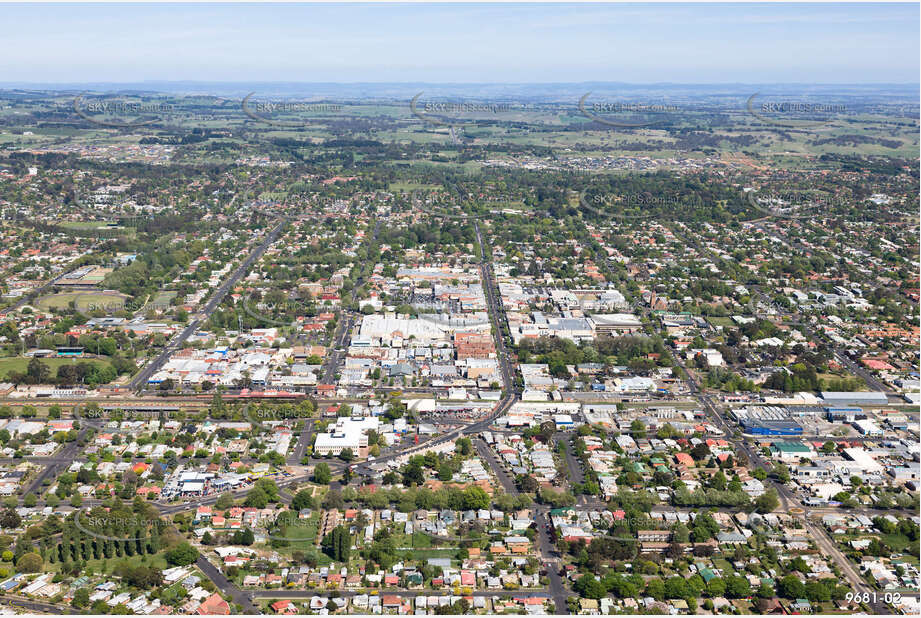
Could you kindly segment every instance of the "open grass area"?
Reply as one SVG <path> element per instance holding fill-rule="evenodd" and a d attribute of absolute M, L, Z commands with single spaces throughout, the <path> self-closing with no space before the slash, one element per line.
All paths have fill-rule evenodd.
<path fill-rule="evenodd" d="M 97 573 L 111 574 L 119 564 L 125 563 L 133 567 L 142 566 L 148 566 L 163 570 L 169 568 L 170 565 L 166 562 L 165 555 L 167 550 L 162 551 L 153 555 L 115 557 L 108 559 L 93 559 L 86 561 L 85 565 L 84 574 Z M 45 571 L 58 572 L 62 566 L 62 562 L 48 563 L 46 560 L 44 569 Z"/>
<path fill-rule="evenodd" d="M 288 540 L 288 545 L 274 549 L 281 553 L 291 554 L 295 551 L 299 551 L 309 556 L 314 556 L 318 564 L 324 566 L 332 563 L 332 560 L 315 545 L 317 537 L 320 517 L 320 511 L 314 511 L 310 518 L 303 520 L 298 520 L 296 525 L 289 526 L 284 532 L 277 531 L 273 533 Z"/>
<path fill-rule="evenodd" d="M 113 313 L 124 308 L 125 301 L 128 296 L 114 292 L 79 292 L 75 291 L 53 294 L 40 297 L 35 303 L 37 307 L 46 310 L 54 308 L 58 309 L 67 308 L 73 302 L 78 310 L 82 312 L 101 310 L 107 313 Z"/>
<path fill-rule="evenodd" d="M 406 192 L 416 190 L 432 190 L 440 188 L 439 185 L 418 183 L 402 181 L 390 183 L 388 190 L 390 191 L 397 192 L 401 191 Z"/>
<path fill-rule="evenodd" d="M 418 560 L 432 558 L 455 558 L 458 552 L 457 548 L 428 548 L 426 549 L 422 549 L 406 550 L 402 552 L 403 557 L 406 559 Z"/>
<path fill-rule="evenodd" d="M 25 373 L 31 358 L 21 357 L 11 357 L 7 358 L 0 358 L 0 380 L 7 379 L 10 372 Z M 58 367 L 69 364 L 76 364 L 82 362 L 106 366 L 110 365 L 109 361 L 92 358 L 59 358 L 54 357 L 39 359 L 51 369 L 52 375 L 56 374 Z"/>
<path fill-rule="evenodd" d="M 415 549 L 428 548 L 432 548 L 432 538 L 426 534 L 418 532 L 414 532 L 412 535 L 400 534 L 394 534 L 392 538 L 394 539 L 395 546 Z"/>
<path fill-rule="evenodd" d="M 726 558 L 716 557 L 712 559 L 713 565 L 718 568 L 722 570 L 724 575 L 734 573 L 735 570 Z"/>
<path fill-rule="evenodd" d="M 884 534 L 880 536 L 881 541 L 891 548 L 894 553 L 900 553 L 904 554 L 910 546 L 918 547 L 918 541 L 911 541 L 907 536 L 900 534 Z"/>
<path fill-rule="evenodd" d="M 157 307 L 168 305 L 172 299 L 178 295 L 178 292 L 174 291 L 160 291 L 155 295 L 153 299 L 150 303 Z"/>

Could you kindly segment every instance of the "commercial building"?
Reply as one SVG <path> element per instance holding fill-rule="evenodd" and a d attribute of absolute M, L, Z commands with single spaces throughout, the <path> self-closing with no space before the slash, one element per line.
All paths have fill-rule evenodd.
<path fill-rule="evenodd" d="M 379 429 L 379 418 L 371 416 L 366 417 L 346 417 L 338 419 L 330 431 L 317 434 L 314 446 L 314 453 L 321 456 L 326 456 L 330 455 L 337 456 L 345 449 L 350 449 L 356 457 L 367 457 L 368 441 L 366 431 Z"/>
<path fill-rule="evenodd" d="M 865 391 L 867 392 L 821 392 L 820 394 L 822 399 L 826 404 L 834 406 L 849 405 L 847 406 L 860 405 L 886 405 L 888 401 L 887 395 L 883 392 Z"/>

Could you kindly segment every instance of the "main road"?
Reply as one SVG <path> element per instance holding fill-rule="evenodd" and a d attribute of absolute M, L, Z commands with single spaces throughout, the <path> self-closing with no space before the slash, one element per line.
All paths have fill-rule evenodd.
<path fill-rule="evenodd" d="M 770 471 L 771 467 L 762 457 L 759 451 L 751 446 L 744 437 L 736 436 L 714 398 L 704 391 L 680 359 L 675 354 L 673 357 L 686 374 L 692 391 L 704 405 L 714 422 L 726 432 L 727 438 L 738 451 L 742 451 L 748 458 L 750 467 L 758 467 Z M 871 588 L 837 546 L 833 539 L 829 538 L 823 527 L 812 522 L 808 517 L 804 517 L 805 524 L 818 548 L 824 555 L 832 558 L 844 574 L 850 585 L 853 592 L 867 593 L 868 598 L 877 598 Z M 789 513 L 794 509 L 798 512 L 805 513 L 805 509 L 796 496 L 785 484 L 770 476 L 766 479 L 776 490 L 783 510 Z M 880 599 L 867 604 L 878 614 L 885 614 L 890 611 Z"/>
<path fill-rule="evenodd" d="M 153 374 L 161 368 L 172 354 L 179 349 L 182 345 L 210 316 L 214 312 L 228 292 L 248 273 L 253 263 L 261 257 L 272 243 L 277 239 L 288 220 L 282 218 L 265 237 L 261 243 L 256 247 L 219 287 L 212 295 L 204 307 L 188 325 L 178 334 L 173 336 L 161 353 L 146 365 L 129 383 L 129 389 L 138 390 L 144 386 Z"/>
<path fill-rule="evenodd" d="M 225 577 L 223 573 L 218 569 L 208 560 L 200 554 L 195 564 L 215 585 L 224 594 L 231 597 L 233 601 L 241 606 L 245 614 L 256 615 L 261 614 L 257 605 L 253 602 L 251 594 L 243 591 Z"/>
<path fill-rule="evenodd" d="M 520 396 L 520 389 L 515 385 L 514 372 L 504 339 L 502 325 L 506 322 L 504 310 L 498 297 L 491 266 L 485 257 L 481 232 L 478 222 L 474 222 L 479 248 L 480 271 L 498 359 L 500 373 L 503 383 L 503 395 L 493 412 L 481 420 L 453 430 L 443 435 L 413 446 L 400 452 L 377 458 L 373 463 L 377 465 L 407 458 L 413 454 L 423 452 L 446 443 L 455 441 L 462 436 L 476 435 L 489 428 L 496 419 L 507 412 Z M 364 462 L 356 466 L 356 471 L 365 474 L 371 474 L 370 463 Z"/>
<path fill-rule="evenodd" d="M 553 544 L 549 531 L 549 523 L 544 512 L 549 507 L 534 506 L 535 514 L 536 538 L 538 554 L 549 580 L 549 593 L 554 603 L 556 614 L 567 614 L 567 601 L 569 594 L 560 574 L 560 554 Z M 473 442 L 477 453 L 492 469 L 503 489 L 509 494 L 515 496 L 519 493 L 514 481 L 504 466 L 498 459 L 494 453 L 481 439 L 477 438 Z"/>

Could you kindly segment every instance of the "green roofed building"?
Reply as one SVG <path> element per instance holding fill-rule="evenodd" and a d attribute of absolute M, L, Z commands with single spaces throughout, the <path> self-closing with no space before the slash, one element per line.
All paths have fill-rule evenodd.
<path fill-rule="evenodd" d="M 710 569 L 705 567 L 698 570 L 705 583 L 710 583 L 708 582 L 717 577 L 715 573 Z"/>
<path fill-rule="evenodd" d="M 773 455 L 783 460 L 795 460 L 801 458 L 811 458 L 814 454 L 812 450 L 807 444 L 796 442 L 788 442 L 776 442 L 772 444 L 771 450 Z"/>

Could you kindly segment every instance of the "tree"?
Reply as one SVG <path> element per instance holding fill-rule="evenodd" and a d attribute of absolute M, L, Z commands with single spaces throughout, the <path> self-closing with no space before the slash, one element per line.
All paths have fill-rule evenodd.
<path fill-rule="evenodd" d="M 71 604 L 74 608 L 81 609 L 86 608 L 89 604 L 89 591 L 86 586 L 79 588 L 75 591 Z"/>
<path fill-rule="evenodd" d="M 222 494 L 218 498 L 215 504 L 216 509 L 223 511 L 232 507 L 234 503 L 234 499 L 231 493 L 227 492 Z"/>
<path fill-rule="evenodd" d="M 170 551 L 166 552 L 165 557 L 167 562 L 175 566 L 185 566 L 193 563 L 199 558 L 199 552 L 187 542 L 182 542 Z"/>
<path fill-rule="evenodd" d="M 337 457 L 346 462 L 351 462 L 354 458 L 354 454 L 351 448 L 344 448 Z"/>
<path fill-rule="evenodd" d="M 774 511 L 780 504 L 776 490 L 770 489 L 756 498 L 754 502 L 756 511 L 760 513 L 768 513 Z"/>
<path fill-rule="evenodd" d="M 323 551 L 331 558 L 335 561 L 348 562 L 351 548 L 351 536 L 347 528 L 341 525 L 335 528 L 323 538 Z"/>
<path fill-rule="evenodd" d="M 232 543 L 247 546 L 252 545 L 255 541 L 254 532 L 249 528 L 247 527 L 242 529 L 235 531 L 232 539 Z"/>
<path fill-rule="evenodd" d="M 666 550 L 666 556 L 672 560 L 676 560 L 680 558 L 683 554 L 683 549 L 679 543 L 672 541 L 674 542 L 670 543 Z M 684 598 L 682 597 L 669 597 L 672 598 Z"/>
<path fill-rule="evenodd" d="M 422 466 L 418 460 L 414 460 L 402 470 L 402 484 L 407 487 L 418 486 L 424 484 L 425 480 L 424 472 Z"/>
<path fill-rule="evenodd" d="M 28 573 L 33 573 L 41 571 L 43 566 L 44 561 L 39 554 L 32 552 L 28 552 L 19 557 L 16 563 L 16 567 L 20 571 Z"/>
<path fill-rule="evenodd" d="M 480 487 L 475 485 L 466 488 L 463 492 L 463 504 L 465 509 L 488 509 L 490 505 L 490 499 L 488 494 Z"/>
<path fill-rule="evenodd" d="M 24 506 L 30 508 L 35 507 L 38 501 L 36 496 L 32 493 L 28 493 L 24 498 Z"/>
<path fill-rule="evenodd" d="M 330 482 L 332 477 L 330 468 L 328 464 L 322 462 L 317 464 L 314 470 L 313 479 L 316 483 L 323 485 L 328 485 Z"/>
<path fill-rule="evenodd" d="M 264 490 L 257 486 L 252 488 L 248 493 L 244 503 L 245 506 L 249 507 L 253 507 L 261 509 L 266 507 L 268 503 L 268 497 Z"/>
<path fill-rule="evenodd" d="M 604 584 L 598 580 L 592 575 L 584 575 L 574 583 L 573 589 L 585 598 L 598 599 L 605 597 L 607 590 Z"/>
<path fill-rule="evenodd" d="M 649 580 L 646 586 L 645 594 L 659 601 L 664 600 L 665 598 L 665 586 L 663 581 L 657 577 L 653 579 Z"/>
<path fill-rule="evenodd" d="M 640 439 L 645 438 L 646 434 L 646 427 L 644 423 L 639 420 L 632 420 L 630 427 L 630 432 L 635 439 Z"/>
<path fill-rule="evenodd" d="M 790 574 L 781 579 L 778 583 L 777 590 L 778 594 L 784 598 L 791 599 L 803 598 L 805 595 L 805 585 L 794 575 Z"/>
<path fill-rule="evenodd" d="M 830 601 L 832 597 L 831 592 L 828 587 L 821 582 L 817 581 L 810 581 L 805 584 L 805 594 L 807 599 L 813 602 L 818 603 Z"/>
<path fill-rule="evenodd" d="M 690 533 L 688 528 L 683 522 L 679 522 L 674 525 L 672 529 L 673 535 L 673 541 L 677 543 L 685 543 L 689 542 L 690 538 Z"/>
<path fill-rule="evenodd" d="M 536 479 L 533 476 L 521 474 L 516 477 L 516 484 L 520 492 L 536 492 L 540 486 Z"/>
<path fill-rule="evenodd" d="M 781 463 L 778 463 L 773 466 L 772 475 L 778 480 L 782 483 L 788 483 L 791 479 L 789 470 L 787 466 Z"/>
<path fill-rule="evenodd" d="M 726 590 L 726 595 L 730 598 L 744 598 L 751 595 L 750 585 L 747 579 L 741 576 L 729 576 L 725 578 Z"/>
<path fill-rule="evenodd" d="M 5 508 L 0 515 L 0 528 L 9 529 L 13 529 L 18 528 L 21 524 L 21 518 L 13 508 Z"/>
<path fill-rule="evenodd" d="M 292 500 L 291 507 L 292 510 L 299 511 L 310 508 L 314 508 L 315 504 L 311 491 L 305 489 L 297 492 Z"/>
<path fill-rule="evenodd" d="M 696 543 L 703 543 L 712 538 L 710 531 L 705 527 L 701 525 L 696 525 L 692 530 L 690 536 L 690 540 Z"/>
<path fill-rule="evenodd" d="M 345 504 L 342 492 L 337 490 L 330 490 L 324 497 L 322 504 L 322 507 L 326 509 L 338 509 L 343 508 Z"/>
<path fill-rule="evenodd" d="M 472 443 L 470 439 L 471 438 L 463 437 L 457 440 L 455 444 L 458 451 L 461 455 L 466 456 L 472 454 Z"/>
<path fill-rule="evenodd" d="M 690 452 L 691 457 L 696 461 L 702 461 L 707 458 L 710 454 L 710 450 L 706 443 L 702 442 L 692 448 Z"/>
<path fill-rule="evenodd" d="M 37 357 L 33 357 L 30 361 L 27 368 L 27 376 L 29 383 L 36 384 L 44 384 L 49 382 L 51 374 L 51 371 L 49 367 Z"/>
<path fill-rule="evenodd" d="M 725 595 L 726 588 L 724 580 L 721 578 L 717 577 L 710 580 L 707 584 L 707 593 L 712 597 L 717 597 Z"/>

